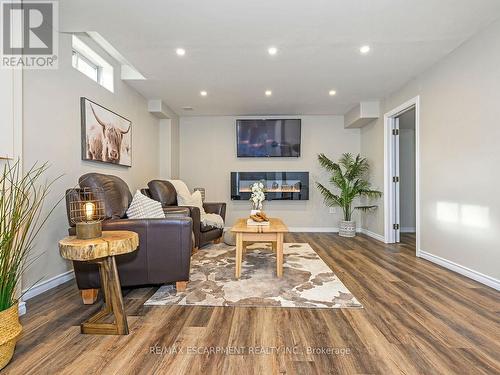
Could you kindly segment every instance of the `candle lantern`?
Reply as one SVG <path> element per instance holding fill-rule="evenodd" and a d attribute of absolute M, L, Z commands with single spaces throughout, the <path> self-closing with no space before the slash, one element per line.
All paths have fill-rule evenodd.
<path fill-rule="evenodd" d="M 69 192 L 69 210 L 71 222 L 76 225 L 76 237 L 79 239 L 89 239 L 101 237 L 102 233 L 102 222 L 105 216 L 104 192 L 102 188 L 85 188 L 83 189 L 76 189 Z"/>

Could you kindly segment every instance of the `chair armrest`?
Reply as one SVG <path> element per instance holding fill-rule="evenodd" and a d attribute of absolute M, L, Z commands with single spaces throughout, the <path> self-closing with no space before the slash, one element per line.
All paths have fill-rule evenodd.
<path fill-rule="evenodd" d="M 202 205 L 207 213 L 212 213 L 220 215 L 223 219 L 225 219 L 226 207 L 226 203 L 206 202 Z"/>

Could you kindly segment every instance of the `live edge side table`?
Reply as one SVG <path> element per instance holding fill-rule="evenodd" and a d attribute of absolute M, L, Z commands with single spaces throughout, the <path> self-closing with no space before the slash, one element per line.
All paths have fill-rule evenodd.
<path fill-rule="evenodd" d="M 125 335 L 129 334 L 127 321 L 125 313 L 120 283 L 116 265 L 115 256 L 130 253 L 136 250 L 139 244 L 139 238 L 137 233 L 130 231 L 102 231 L 102 237 L 93 239 L 85 240 L 76 239 L 76 236 L 70 236 L 59 241 L 59 249 L 62 257 L 69 260 L 76 261 L 96 263 L 99 268 L 101 283 L 101 288 L 104 295 L 105 305 L 103 309 L 81 325 L 81 332 L 84 334 L 106 334 Z M 114 315 L 114 323 L 106 323 L 101 321 L 110 315 Z"/>

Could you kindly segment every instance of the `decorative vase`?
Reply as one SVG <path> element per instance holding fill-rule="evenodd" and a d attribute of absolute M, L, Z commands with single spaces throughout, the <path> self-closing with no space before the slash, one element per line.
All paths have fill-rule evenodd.
<path fill-rule="evenodd" d="M 4 368 L 10 361 L 14 353 L 15 346 L 19 335 L 22 331 L 22 327 L 19 321 L 18 303 L 16 302 L 9 308 L 0 312 L 0 370 Z"/>
<path fill-rule="evenodd" d="M 354 221 L 340 221 L 339 224 L 339 236 L 346 237 L 355 237 L 356 233 L 356 222 Z"/>

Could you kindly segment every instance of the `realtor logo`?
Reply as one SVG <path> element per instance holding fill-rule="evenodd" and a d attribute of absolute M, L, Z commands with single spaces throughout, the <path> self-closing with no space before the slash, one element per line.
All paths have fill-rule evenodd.
<path fill-rule="evenodd" d="M 54 1 L 22 1 L 17 0 L 11 1 L 4 0 L 0 2 L 1 8 L 2 31 L 1 40 L 1 66 L 5 68 L 53 69 L 57 67 L 58 34 L 56 29 L 58 25 L 58 3 Z"/>

